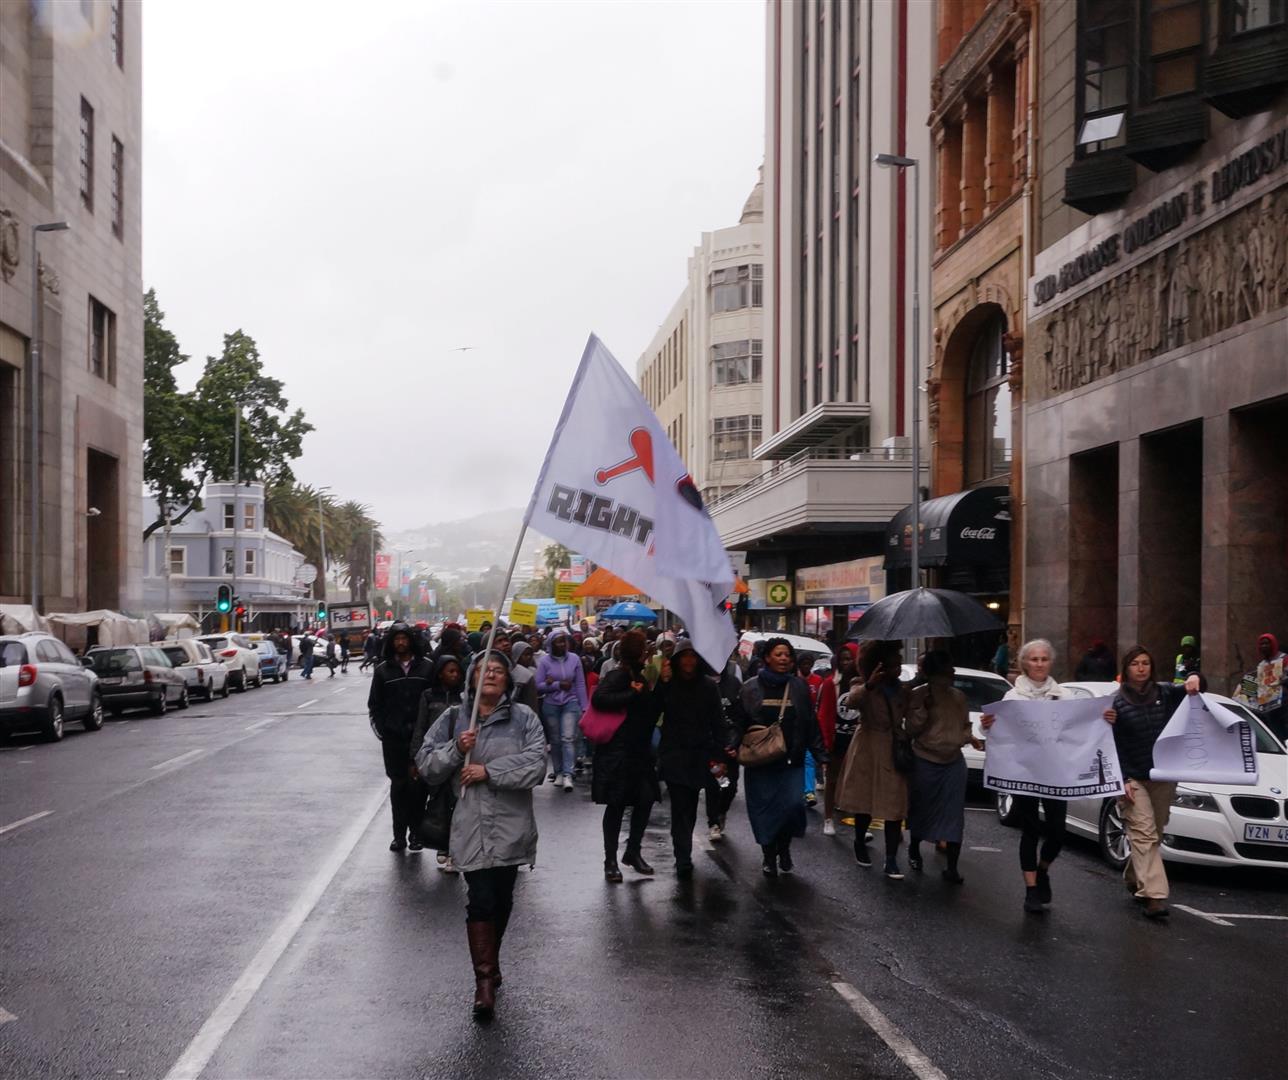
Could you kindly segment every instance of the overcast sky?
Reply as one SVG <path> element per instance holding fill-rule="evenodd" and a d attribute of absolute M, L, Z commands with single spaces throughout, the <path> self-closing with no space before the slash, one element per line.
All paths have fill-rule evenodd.
<path fill-rule="evenodd" d="M 158 2 L 144 8 L 144 275 L 191 360 L 185 383 L 195 382 L 205 355 L 219 353 L 224 333 L 240 327 L 257 340 L 267 368 L 316 427 L 294 469 L 299 479 L 369 504 L 388 530 L 525 503 L 587 334 L 595 330 L 630 372 L 684 285 L 687 258 L 703 231 L 735 224 L 764 154 L 763 0 L 446 3 L 426 2 L 332 3 L 253 0 L 209 5 Z"/>

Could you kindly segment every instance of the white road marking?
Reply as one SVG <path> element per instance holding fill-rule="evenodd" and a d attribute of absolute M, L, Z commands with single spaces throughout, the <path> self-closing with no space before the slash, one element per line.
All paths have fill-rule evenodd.
<path fill-rule="evenodd" d="M 946 1080 L 946 1075 L 932 1063 L 929 1058 L 866 997 L 850 984 L 839 980 L 833 980 L 830 984 L 851 1008 L 896 1054 L 919 1080 Z"/>
<path fill-rule="evenodd" d="M 983 846 L 970 846 L 969 850 L 973 851 L 995 853 L 999 853 L 1003 850 L 995 847 Z"/>
<path fill-rule="evenodd" d="M 0 826 L 0 835 L 4 834 L 17 829 L 24 825 L 35 821 L 41 819 L 54 813 L 51 809 L 33 814 L 4 826 Z"/>
<path fill-rule="evenodd" d="M 1185 905 L 1177 904 L 1171 905 L 1178 910 L 1186 912 L 1199 918 L 1214 924 L 1227 927 L 1231 927 L 1235 924 L 1221 917 L 1200 911 L 1194 908 Z"/>
<path fill-rule="evenodd" d="M 162 762 L 151 767 L 154 771 L 163 769 L 192 759 L 206 752 L 205 748 L 198 748 Z"/>
<path fill-rule="evenodd" d="M 302 709 L 316 703 L 320 699 L 312 699 L 301 704 L 296 707 L 297 710 Z"/>
<path fill-rule="evenodd" d="M 333 696 L 349 688 L 346 686 L 341 686 L 332 691 Z"/>
<path fill-rule="evenodd" d="M 1215 918 L 1228 919 L 1260 920 L 1273 921 L 1288 921 L 1288 916 L 1271 914 L 1249 914 L 1227 913 L 1221 913 L 1214 916 Z"/>
<path fill-rule="evenodd" d="M 326 858 L 315 875 L 255 955 L 229 991 L 166 1075 L 165 1080 L 196 1080 L 214 1055 L 306 920 L 316 907 L 328 887 L 387 800 L 387 784 L 382 781 Z"/>
<path fill-rule="evenodd" d="M 280 715 L 290 715 L 288 714 L 278 714 L 265 719 L 245 727 L 245 731 L 255 731 L 275 722 L 280 718 Z"/>
<path fill-rule="evenodd" d="M 16 1015 L 9 1012 L 2 1007 L 0 1007 L 0 1027 L 4 1024 L 19 1019 Z"/>

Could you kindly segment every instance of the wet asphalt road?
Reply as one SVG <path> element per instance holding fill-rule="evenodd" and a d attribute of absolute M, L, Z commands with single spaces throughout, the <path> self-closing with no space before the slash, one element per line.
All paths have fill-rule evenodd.
<path fill-rule="evenodd" d="M 598 815 L 584 784 L 570 795 L 546 785 L 536 793 L 541 838 L 538 868 L 520 874 L 497 1023 L 484 1030 L 472 1024 L 461 880 L 437 872 L 432 854 L 391 855 L 380 754 L 365 720 L 366 677 L 350 674 L 273 686 L 157 718 L 132 713 L 92 735 L 71 730 L 59 746 L 11 739 L 0 755 L 0 1077 L 164 1077 L 179 1061 L 203 1065 L 202 1077 L 848 1077 L 1273 1078 L 1288 1072 L 1283 1019 L 1288 920 L 1271 918 L 1219 924 L 1176 910 L 1168 926 L 1146 923 L 1089 843 L 1073 841 L 1053 873 L 1057 903 L 1044 919 L 1023 916 L 1014 834 L 984 810 L 969 813 L 964 888 L 945 885 L 932 858 L 923 877 L 893 883 L 851 861 L 851 829 L 824 839 L 814 814 L 792 878 L 765 881 L 739 798 L 724 844 L 701 843 L 693 882 L 674 880 L 665 804 L 655 810 L 645 850 L 659 874 L 611 887 L 602 881 Z M 1173 869 L 1174 901 L 1202 912 L 1288 916 L 1288 876 Z"/>

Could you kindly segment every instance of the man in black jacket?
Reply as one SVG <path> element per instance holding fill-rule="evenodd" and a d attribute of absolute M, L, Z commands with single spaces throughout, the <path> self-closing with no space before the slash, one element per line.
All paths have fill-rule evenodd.
<path fill-rule="evenodd" d="M 390 851 L 421 851 L 422 845 L 414 828 L 421 807 L 416 804 L 423 790 L 418 782 L 413 761 L 411 744 L 421 698 L 433 681 L 433 665 L 424 657 L 420 640 L 404 622 L 391 627 L 385 641 L 383 660 L 373 674 L 368 703 L 371 727 L 381 742 L 386 774 L 389 778 L 394 838 L 390 845 Z"/>

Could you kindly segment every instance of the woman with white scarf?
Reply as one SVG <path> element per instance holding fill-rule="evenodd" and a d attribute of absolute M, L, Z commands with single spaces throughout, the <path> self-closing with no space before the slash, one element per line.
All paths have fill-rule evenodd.
<path fill-rule="evenodd" d="M 1049 869 L 1062 847 L 1065 839 L 1067 805 L 1066 801 L 1036 796 L 1014 795 L 1013 815 L 1022 828 L 1019 852 L 1025 887 L 1024 911 L 1041 915 L 1052 899 Z M 1039 700 L 1064 698 L 1066 693 L 1050 674 L 1053 663 L 1054 649 L 1046 639 L 1035 639 L 1024 644 L 1019 651 L 1018 662 L 1021 670 L 1012 689 L 1006 693 L 1004 700 Z M 993 725 L 994 716 L 983 713 L 980 725 L 987 731 Z"/>

